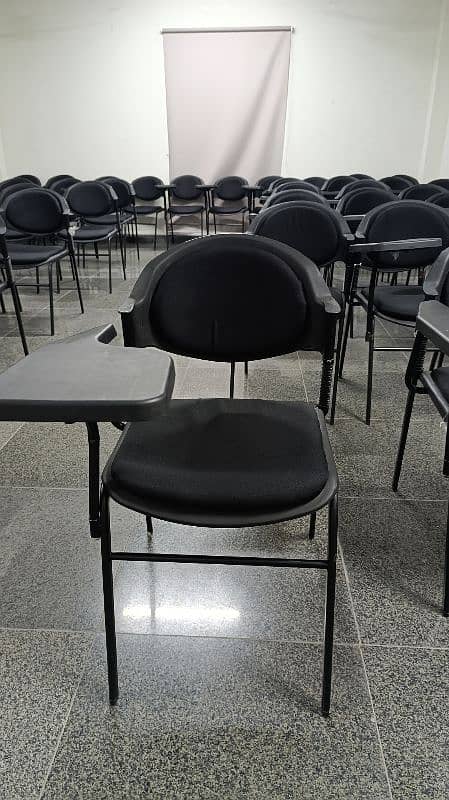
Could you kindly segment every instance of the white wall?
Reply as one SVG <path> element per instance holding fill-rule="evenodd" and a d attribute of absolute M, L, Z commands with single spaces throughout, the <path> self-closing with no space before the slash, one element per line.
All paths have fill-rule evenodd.
<path fill-rule="evenodd" d="M 7 110 L 2 119 L 3 146 L 8 173 L 33 172 L 44 178 L 54 173 L 69 172 L 83 178 L 115 173 L 131 179 L 142 173 L 168 176 L 167 138 L 161 28 L 248 25 L 294 25 L 284 172 L 294 175 L 319 174 L 359 171 L 381 176 L 394 172 L 426 171 L 426 147 L 432 145 L 429 129 L 435 83 L 435 62 L 441 23 L 441 0 L 240 0 L 164 0 L 76 0 L 0 0 L 0 108 Z"/>

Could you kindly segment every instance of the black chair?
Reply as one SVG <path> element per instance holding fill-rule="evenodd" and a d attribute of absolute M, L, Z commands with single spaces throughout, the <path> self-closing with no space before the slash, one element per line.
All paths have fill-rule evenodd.
<path fill-rule="evenodd" d="M 245 226 L 245 214 L 249 214 L 249 195 L 248 184 L 246 180 L 239 176 L 227 176 L 217 181 L 211 189 L 211 196 L 210 205 L 207 211 L 207 215 L 213 214 L 214 232 L 217 233 L 217 216 L 242 214 L 242 218 L 241 222 L 242 232 L 244 232 Z"/>
<path fill-rule="evenodd" d="M 426 200 L 436 194 L 444 192 L 444 189 L 433 184 L 416 184 L 401 191 L 399 195 L 400 199 L 421 200 Z"/>
<path fill-rule="evenodd" d="M 416 394 L 428 394 L 445 423 L 449 419 L 449 368 L 440 365 L 436 367 L 433 358 L 428 371 L 423 367 L 428 343 L 444 356 L 449 356 L 449 325 L 448 290 L 449 254 L 446 250 L 441 256 L 441 263 L 436 262 L 434 267 L 440 267 L 440 285 L 430 286 L 426 280 L 425 289 L 431 298 L 434 288 L 438 294 L 444 295 L 444 303 L 430 300 L 420 305 L 416 321 L 416 334 L 407 369 L 405 379 L 408 392 L 393 480 L 392 490 L 397 493 L 410 421 Z M 442 614 L 449 617 L 449 506 L 448 509 L 446 536 L 443 603 Z M 446 433 L 443 463 L 443 474 L 449 477 L 449 429 L 446 424 Z"/>
<path fill-rule="evenodd" d="M 349 176 L 355 178 L 358 180 L 363 180 L 367 179 L 372 180 L 376 180 L 371 176 L 366 174 L 358 173 L 353 173 Z"/>
<path fill-rule="evenodd" d="M 36 186 L 41 186 L 41 182 L 39 178 L 37 176 L 28 174 L 23 174 L 16 176 L 16 178 L 19 182 L 27 181 L 31 183 Z"/>
<path fill-rule="evenodd" d="M 356 183 L 353 187 L 351 184 L 351 190 L 343 194 L 336 207 L 336 211 L 342 215 L 346 220 L 352 232 L 355 233 L 365 214 L 382 204 L 396 200 L 396 195 L 385 187 L 383 189 L 381 183 L 376 186 L 362 186 L 360 189 Z"/>
<path fill-rule="evenodd" d="M 346 176 L 340 175 L 338 176 L 334 176 L 328 179 L 323 185 L 321 190 L 324 195 L 329 198 L 335 198 L 344 186 L 354 183 L 358 180 L 351 176 Z"/>
<path fill-rule="evenodd" d="M 121 229 L 121 222 L 117 205 L 117 195 L 109 184 L 99 181 L 86 181 L 75 184 L 68 189 L 66 197 L 71 210 L 80 218 L 81 224 L 74 232 L 73 239 L 78 249 L 78 262 L 81 247 L 83 262 L 85 268 L 86 244 L 92 244 L 97 247 L 101 243 L 105 243 L 107 247 L 109 282 L 109 292 L 112 293 L 112 255 L 111 250 L 113 237 L 118 237 L 120 247 L 123 276 L 126 281 L 126 266 Z M 91 224 L 88 220 L 113 214 L 114 224 Z M 98 249 L 94 254 L 99 257 Z"/>
<path fill-rule="evenodd" d="M 381 178 L 381 182 L 390 188 L 395 194 L 399 194 L 399 193 L 415 184 L 415 181 L 410 179 L 407 177 L 399 175 L 395 175 L 393 176 L 388 176 Z"/>
<path fill-rule="evenodd" d="M 154 216 L 154 230 L 153 249 L 156 250 L 157 240 L 158 215 L 164 212 L 166 241 L 166 247 L 168 247 L 168 238 L 166 214 L 166 196 L 163 181 L 159 178 L 155 176 L 143 176 L 134 180 L 132 184 L 135 192 L 135 200 L 134 207 L 137 217 L 144 216 Z M 155 204 L 154 201 L 160 199 L 161 197 L 163 201 L 163 205 Z"/>
<path fill-rule="evenodd" d="M 133 186 L 125 180 L 114 176 L 105 176 L 96 179 L 110 185 L 117 196 L 116 205 L 119 215 L 125 262 L 126 265 L 127 257 L 126 234 L 132 232 L 133 225 L 138 259 L 140 259 L 137 224 L 137 215 L 135 211 L 135 196 Z M 90 219 L 92 225 L 102 224 L 107 225 L 116 224 L 115 212 Z"/>
<path fill-rule="evenodd" d="M 201 237 L 204 235 L 204 216 L 206 213 L 206 225 L 207 223 L 207 188 L 201 178 L 193 175 L 186 174 L 177 177 L 172 180 L 168 188 L 168 206 L 166 212 L 166 218 L 169 222 L 172 242 L 174 242 L 174 233 L 173 216 L 185 216 L 200 215 Z M 182 201 L 180 203 L 172 201 Z"/>
<path fill-rule="evenodd" d="M 409 183 L 413 185 L 417 185 L 419 182 L 416 178 L 407 174 L 397 174 L 395 177 L 403 178 L 404 179 L 410 182 Z"/>
<path fill-rule="evenodd" d="M 374 179 L 368 178 L 360 178 L 353 182 L 345 184 L 340 190 L 335 197 L 335 199 L 337 202 L 347 194 L 354 191 L 364 188 L 380 188 L 386 190 L 389 189 L 380 182 Z"/>
<path fill-rule="evenodd" d="M 319 188 L 310 183 L 306 181 L 301 180 L 297 179 L 298 180 L 289 180 L 283 181 L 278 184 L 275 189 L 276 192 L 291 189 L 303 189 L 307 191 L 312 192 L 319 194 L 320 192 Z"/>
<path fill-rule="evenodd" d="M 447 178 L 437 178 L 439 179 L 432 180 L 430 184 L 435 185 L 447 191 L 449 190 L 449 179 Z"/>
<path fill-rule="evenodd" d="M 422 285 L 396 284 L 378 285 L 379 273 L 387 273 L 397 276 L 398 272 L 420 273 L 435 260 L 441 251 L 449 245 L 449 216 L 444 210 L 423 201 L 411 200 L 396 200 L 375 208 L 364 217 L 357 231 L 354 249 L 359 248 L 352 274 L 339 372 L 342 376 L 350 323 L 350 313 L 355 298 L 367 313 L 365 339 L 368 344 L 368 370 L 367 381 L 366 424 L 370 424 L 371 418 L 373 368 L 375 351 L 403 351 L 407 348 L 380 347 L 375 345 L 375 322 L 377 317 L 400 326 L 414 327 L 420 303 L 426 299 Z M 358 288 L 359 269 L 362 265 L 370 271 L 369 287 Z"/>
<path fill-rule="evenodd" d="M 17 176 L 12 178 L 4 180 L 5 181 L 0 182 L 0 192 L 1 192 L 10 187 L 20 184 L 27 184 L 31 187 L 34 187 L 36 184 L 26 178 L 19 176 Z"/>
<path fill-rule="evenodd" d="M 41 267 L 47 267 L 50 313 L 51 336 L 54 333 L 53 265 L 61 262 L 65 257 L 69 257 L 73 276 L 76 282 L 81 312 L 84 313 L 83 303 L 70 225 L 71 224 L 69 208 L 65 200 L 58 194 L 45 188 L 35 187 L 20 190 L 9 197 L 3 208 L 4 220 L 7 226 L 34 237 L 64 237 L 64 243 L 42 244 L 30 244 L 26 242 L 9 242 L 5 239 L 8 255 L 12 269 L 26 270 L 35 268 L 38 281 Z M 31 285 L 21 281 L 17 286 Z"/>
<path fill-rule="evenodd" d="M 269 186 L 275 181 L 280 179 L 282 177 L 278 175 L 271 175 L 267 176 L 263 176 L 262 178 L 258 179 L 256 183 L 259 188 L 256 193 L 257 198 L 268 190 Z"/>
<path fill-rule="evenodd" d="M 344 219 L 326 204 L 321 205 L 315 202 L 295 201 L 273 206 L 262 211 L 250 226 L 249 233 L 283 242 L 301 253 L 315 263 L 319 269 L 323 269 L 325 279 L 332 284 L 334 262 L 347 260 L 348 246 L 354 239 Z M 336 350 L 336 363 L 339 364 L 343 333 L 344 311 L 344 297 L 340 289 L 332 288 L 331 293 L 341 309 Z M 337 391 L 337 374 L 335 374 L 332 395 L 330 423 L 334 423 Z"/>
<path fill-rule="evenodd" d="M 304 179 L 306 183 L 310 183 L 315 186 L 320 190 L 321 190 L 323 186 L 327 179 L 323 177 L 319 176 L 312 176 Z"/>
<path fill-rule="evenodd" d="M 66 176 L 52 182 L 51 189 L 65 196 L 69 188 L 73 185 L 80 182 L 78 178 Z"/>
<path fill-rule="evenodd" d="M 324 197 L 318 193 L 300 188 L 300 189 L 284 189 L 282 185 L 279 189 L 269 196 L 260 210 L 276 205 L 280 203 L 302 200 L 317 203 L 321 205 L 328 205 Z"/>
<path fill-rule="evenodd" d="M 54 184 L 60 181 L 61 180 L 71 178 L 69 179 L 74 179 L 74 176 L 69 174 L 61 174 L 50 177 L 45 184 L 45 188 L 48 188 L 53 189 Z"/>
<path fill-rule="evenodd" d="M 36 188 L 36 185 L 28 181 L 22 181 L 24 182 L 12 183 L 0 189 L 0 209 L 2 209 L 10 196 L 23 189 L 30 188 Z M 29 239 L 29 235 L 25 234 L 21 231 L 18 231 L 11 228 L 6 228 L 6 238 L 10 241 L 23 241 Z"/>
<path fill-rule="evenodd" d="M 427 198 L 426 202 L 439 206 L 443 208 L 449 208 L 449 191 L 444 190 L 435 194 L 428 198 Z"/>
<path fill-rule="evenodd" d="M 129 424 L 103 472 L 99 533 L 101 543 L 110 704 L 118 702 L 118 685 L 112 563 L 121 558 L 137 560 L 325 569 L 327 577 L 322 713 L 327 716 L 330 708 L 337 543 L 337 475 L 323 417 L 329 406 L 329 388 L 333 365 L 334 341 L 339 309 L 315 266 L 302 255 L 279 243 L 258 237 L 229 234 L 191 241 L 157 258 L 143 270 L 122 313 L 125 346 L 138 347 L 154 346 L 170 352 L 220 362 L 265 358 L 305 349 L 322 353 L 323 365 L 318 408 L 311 403 L 236 399 L 173 400 L 149 422 Z M 328 558 L 299 559 L 145 552 L 132 554 L 111 552 L 110 499 L 146 516 L 195 526 L 240 527 L 263 525 L 310 515 L 312 523 L 319 508 L 328 507 Z"/>
<path fill-rule="evenodd" d="M 25 356 L 28 355 L 28 348 L 21 315 L 21 305 L 16 284 L 13 277 L 12 268 L 6 240 L 6 227 L 1 216 L 0 218 L 0 271 L 1 275 L 0 284 L 0 298 L 3 311 L 5 311 L 3 296 L 5 291 L 10 290 L 12 295 L 13 305 L 23 349 Z"/>

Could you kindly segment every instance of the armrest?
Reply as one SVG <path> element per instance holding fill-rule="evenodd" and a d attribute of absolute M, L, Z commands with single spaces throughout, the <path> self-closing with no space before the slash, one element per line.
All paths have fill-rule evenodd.
<path fill-rule="evenodd" d="M 0 236 L 5 236 L 6 234 L 6 226 L 2 217 L 0 215 Z"/>
<path fill-rule="evenodd" d="M 345 220 L 349 222 L 359 222 L 363 219 L 365 215 L 363 214 L 350 214 L 346 215 L 344 214 L 342 215 Z"/>
<path fill-rule="evenodd" d="M 415 239 L 409 239 L 396 241 L 367 243 L 363 241 L 358 241 L 354 244 L 350 246 L 350 252 L 365 254 L 418 250 L 422 249 L 437 248 L 442 246 L 442 240 L 439 238 L 419 238 Z"/>
<path fill-rule="evenodd" d="M 449 275 L 449 248 L 445 248 L 439 255 L 430 268 L 423 284 L 423 290 L 427 297 L 438 299 L 441 295 Z"/>
<path fill-rule="evenodd" d="M 416 330 L 420 332 L 438 348 L 442 352 L 446 355 L 449 355 L 449 307 L 437 301 L 424 301 L 420 305 L 416 321 Z"/>

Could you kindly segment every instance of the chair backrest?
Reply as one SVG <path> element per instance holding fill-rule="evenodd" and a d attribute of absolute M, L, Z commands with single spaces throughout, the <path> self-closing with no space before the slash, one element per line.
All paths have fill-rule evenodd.
<path fill-rule="evenodd" d="M 282 185 L 283 183 L 294 182 L 300 179 L 298 179 L 294 177 L 279 177 L 270 184 L 266 193 L 266 194 L 270 194 L 274 192 L 278 186 Z"/>
<path fill-rule="evenodd" d="M 247 180 L 239 176 L 227 176 L 216 181 L 213 190 L 214 196 L 215 196 L 224 201 L 237 201 L 247 196 L 248 190 L 248 185 Z"/>
<path fill-rule="evenodd" d="M 449 179 L 447 178 L 439 178 L 432 181 L 431 182 L 432 185 L 435 185 L 440 187 L 446 190 L 449 190 Z"/>
<path fill-rule="evenodd" d="M 380 184 L 358 188 L 358 184 L 355 184 L 350 191 L 344 194 L 339 201 L 336 208 L 337 212 L 344 215 L 355 215 L 364 214 L 382 204 L 393 201 L 397 199 L 393 192 L 388 190 L 387 187 L 382 188 Z"/>
<path fill-rule="evenodd" d="M 280 188 L 268 197 L 263 207 L 266 208 L 281 203 L 289 202 L 298 200 L 303 201 L 308 201 L 326 205 L 328 205 L 324 197 L 317 193 L 304 189 L 285 189 L 282 185 Z"/>
<path fill-rule="evenodd" d="M 44 187 L 26 188 L 14 193 L 7 199 L 2 212 L 7 225 L 19 231 L 36 235 L 46 235 L 58 232 L 67 228 L 69 210 L 65 199 L 55 192 Z"/>
<path fill-rule="evenodd" d="M 360 178 L 353 182 L 349 183 L 342 187 L 336 196 L 336 200 L 338 201 L 348 193 L 356 190 L 357 189 L 371 187 L 382 188 L 386 189 L 388 187 L 382 185 L 381 183 L 374 179 L 366 178 Z"/>
<path fill-rule="evenodd" d="M 323 352 L 329 346 L 329 321 L 333 326 L 340 311 L 314 264 L 303 255 L 280 243 L 254 236 L 228 234 L 193 240 L 168 251 L 145 267 L 131 292 L 131 301 L 122 311 L 125 344 L 135 346 L 155 346 L 170 352 L 213 361 L 243 361 L 269 357 L 304 349 Z"/>
<path fill-rule="evenodd" d="M 292 189 L 302 189 L 313 192 L 319 194 L 320 190 L 312 184 L 302 180 L 296 180 L 292 181 L 287 181 L 280 184 L 276 187 L 276 191 Z"/>
<path fill-rule="evenodd" d="M 432 184 L 416 184 L 418 185 L 413 185 L 403 190 L 399 195 L 400 199 L 406 199 L 425 200 L 439 192 L 443 193 L 445 189 Z"/>
<path fill-rule="evenodd" d="M 439 206 L 443 208 L 449 208 L 449 191 L 439 192 L 427 198 L 426 202 Z"/>
<path fill-rule="evenodd" d="M 338 259 L 345 259 L 347 251 L 348 237 L 352 239 L 351 233 L 346 223 L 340 215 L 326 204 L 322 205 L 315 202 L 301 201 L 295 201 L 272 206 L 262 210 L 252 222 L 249 229 L 249 233 L 280 241 L 299 251 L 309 258 L 319 267 L 323 267 Z"/>
<path fill-rule="evenodd" d="M 393 192 L 398 193 L 411 186 L 415 184 L 409 179 L 399 175 L 395 175 L 393 176 L 388 176 L 381 179 L 381 183 L 387 185 Z"/>
<path fill-rule="evenodd" d="M 134 190 L 128 182 L 122 179 L 113 176 L 102 179 L 102 181 L 112 187 L 117 196 L 117 206 L 119 209 L 123 209 L 129 206 L 134 201 Z"/>
<path fill-rule="evenodd" d="M 357 179 L 351 176 L 347 175 L 337 175 L 329 178 L 322 187 L 322 192 L 332 192 L 336 194 L 345 186 L 350 183 L 354 183 Z"/>
<path fill-rule="evenodd" d="M 358 173 L 353 173 L 349 176 L 355 178 L 358 180 L 366 180 L 364 179 L 376 180 L 371 176 L 366 174 Z"/>
<path fill-rule="evenodd" d="M 306 183 L 310 183 L 320 189 L 322 188 L 327 179 L 323 177 L 319 176 L 312 176 L 304 179 Z"/>
<path fill-rule="evenodd" d="M 19 179 L 21 183 L 22 182 L 27 181 L 37 186 L 41 186 L 41 181 L 37 176 L 28 174 L 22 174 L 18 176 L 16 176 L 18 181 Z"/>
<path fill-rule="evenodd" d="M 420 182 L 416 179 L 416 178 L 407 174 L 396 174 L 395 178 L 396 177 L 397 177 L 405 179 L 411 183 L 409 184 L 416 185 Z"/>
<path fill-rule="evenodd" d="M 152 201 L 164 196 L 163 181 L 156 176 L 142 176 L 135 179 L 132 183 L 136 196 L 139 200 Z"/>
<path fill-rule="evenodd" d="M 433 262 L 440 251 L 449 245 L 449 216 L 445 210 L 434 205 L 423 201 L 406 199 L 392 201 L 374 209 L 366 214 L 359 227 L 356 236 L 367 242 L 385 242 L 421 238 L 440 238 L 442 242 L 442 248 L 425 248 L 421 250 L 402 251 L 398 253 L 377 253 L 373 258 L 373 262 L 380 266 L 402 267 L 405 269 L 426 266 Z"/>
<path fill-rule="evenodd" d="M 2 208 L 8 198 L 15 193 L 23 189 L 30 188 L 36 188 L 35 185 L 27 181 L 19 183 L 15 183 L 7 186 L 0 190 L 0 208 Z"/>
<path fill-rule="evenodd" d="M 7 188 L 15 185 L 24 183 L 30 185 L 30 187 L 36 185 L 31 181 L 26 180 L 28 179 L 23 179 L 19 177 L 10 178 L 0 182 L 0 192 Z"/>
<path fill-rule="evenodd" d="M 74 176 L 69 174 L 59 174 L 61 175 L 56 175 L 49 178 L 48 179 L 45 184 L 45 188 L 50 188 L 52 189 L 54 184 L 63 179 L 74 178 Z"/>
<path fill-rule="evenodd" d="M 172 188 L 170 190 L 170 194 L 175 198 L 188 201 L 198 199 L 202 194 L 202 190 L 197 188 L 196 187 L 204 182 L 198 176 L 185 174 L 187 175 L 182 175 L 175 178 L 171 181 Z"/>
<path fill-rule="evenodd" d="M 69 187 L 79 182 L 79 179 L 72 177 L 67 176 L 59 180 L 52 183 L 51 189 L 61 194 L 65 195 Z"/>
<path fill-rule="evenodd" d="M 68 189 L 66 196 L 67 202 L 74 213 L 86 218 L 100 216 L 110 213 L 116 210 L 116 204 L 117 196 L 114 190 L 109 184 L 98 181 L 86 181 L 76 183 Z"/>
<path fill-rule="evenodd" d="M 262 178 L 258 179 L 256 183 L 259 187 L 258 194 L 263 194 L 274 181 L 279 179 L 282 176 L 276 175 L 270 175 L 268 176 L 263 176 Z"/>

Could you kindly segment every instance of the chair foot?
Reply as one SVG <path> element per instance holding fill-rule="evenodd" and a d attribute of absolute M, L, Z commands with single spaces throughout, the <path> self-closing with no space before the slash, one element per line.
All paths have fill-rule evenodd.
<path fill-rule="evenodd" d="M 315 536 L 316 520 L 316 512 L 313 512 L 310 516 L 309 531 L 309 535 L 308 533 L 309 540 L 313 540 Z"/>

